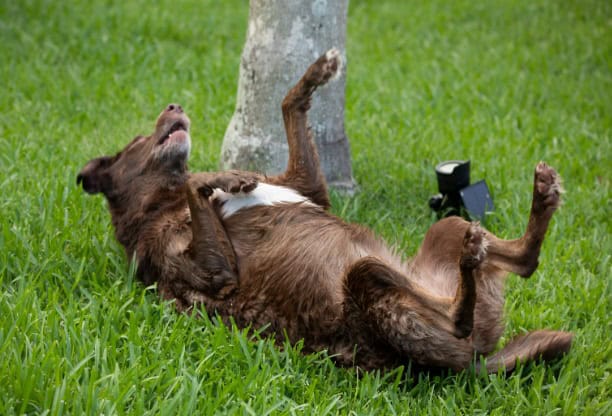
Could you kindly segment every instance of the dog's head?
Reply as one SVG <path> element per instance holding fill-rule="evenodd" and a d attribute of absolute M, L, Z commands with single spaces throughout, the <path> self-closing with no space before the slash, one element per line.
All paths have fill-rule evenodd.
<path fill-rule="evenodd" d="M 162 187 L 167 186 L 185 176 L 191 143 L 189 132 L 190 120 L 178 104 L 170 104 L 162 111 L 157 120 L 154 133 L 149 136 L 137 136 L 121 151 L 113 156 L 104 156 L 93 159 L 86 164 L 77 177 L 77 184 L 82 184 L 84 190 L 90 194 L 103 193 L 110 202 L 119 200 L 132 199 L 134 196 L 152 192 Z"/>

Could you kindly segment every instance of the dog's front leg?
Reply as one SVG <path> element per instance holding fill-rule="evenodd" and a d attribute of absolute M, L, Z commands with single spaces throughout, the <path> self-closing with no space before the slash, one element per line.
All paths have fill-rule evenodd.
<path fill-rule="evenodd" d="M 325 208 L 329 208 L 330 204 L 325 178 L 321 170 L 317 150 L 308 125 L 307 113 L 311 105 L 312 95 L 317 88 L 325 84 L 341 71 L 342 62 L 339 51 L 335 49 L 331 49 L 323 55 L 308 68 L 300 80 L 287 94 L 282 103 L 282 110 L 289 150 L 289 159 L 286 171 L 277 177 L 270 178 L 270 182 L 292 188 L 309 198 L 315 203 Z"/>
<path fill-rule="evenodd" d="M 238 285 L 238 274 L 236 258 L 231 242 L 218 216 L 209 199 L 214 189 L 219 188 L 227 192 L 248 192 L 256 186 L 258 176 L 254 174 L 235 172 L 225 172 L 223 173 L 200 173 L 194 174 L 189 178 L 186 189 L 191 218 L 192 240 L 185 254 L 186 258 L 191 264 L 192 273 L 186 273 L 181 279 L 189 289 L 200 292 L 204 295 L 217 299 L 222 299 L 234 292 Z"/>

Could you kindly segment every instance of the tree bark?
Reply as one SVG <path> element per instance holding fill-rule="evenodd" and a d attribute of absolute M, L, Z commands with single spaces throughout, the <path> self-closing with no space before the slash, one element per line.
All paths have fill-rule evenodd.
<path fill-rule="evenodd" d="M 250 0 L 250 7 L 247 37 L 241 59 L 236 109 L 225 134 L 222 151 L 221 163 L 223 169 L 254 170 L 269 174 L 275 174 L 285 170 L 288 157 L 288 151 L 281 113 L 281 103 L 286 93 L 297 81 L 310 64 L 329 49 L 335 47 L 344 53 L 345 47 L 348 0 Z M 330 186 L 351 192 L 355 185 L 352 175 L 349 144 L 344 127 L 345 82 L 346 64 L 340 77 L 322 88 L 314 95 L 309 117 L 312 132 L 318 147 L 323 171 Z"/>

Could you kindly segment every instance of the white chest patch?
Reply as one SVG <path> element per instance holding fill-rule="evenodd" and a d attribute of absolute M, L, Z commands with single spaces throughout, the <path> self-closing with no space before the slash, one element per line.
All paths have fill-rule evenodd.
<path fill-rule="evenodd" d="M 289 188 L 281 186 L 259 183 L 255 189 L 248 193 L 241 192 L 233 194 L 224 192 L 219 189 L 215 189 L 210 199 L 221 202 L 221 214 L 223 218 L 227 218 L 231 216 L 241 209 L 261 205 L 271 206 L 284 203 L 305 203 L 310 205 L 314 205 L 308 198 Z"/>

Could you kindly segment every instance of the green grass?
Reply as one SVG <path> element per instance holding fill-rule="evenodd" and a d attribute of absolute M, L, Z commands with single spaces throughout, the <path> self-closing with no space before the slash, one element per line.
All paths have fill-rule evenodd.
<path fill-rule="evenodd" d="M 362 192 L 352 198 L 334 197 L 335 212 L 352 221 L 365 223 L 411 255 L 434 218 L 425 203 L 436 187 L 432 167 L 442 159 L 471 158 L 473 179 L 487 178 L 498 206 L 486 225 L 504 238 L 518 236 L 526 225 L 533 168 L 540 159 L 556 167 L 565 179 L 565 203 L 552 222 L 537 273 L 529 280 L 510 277 L 507 293 L 508 324 L 504 339 L 527 330 L 545 327 L 576 332 L 572 353 L 554 365 L 530 365 L 508 377 L 496 375 L 481 377 L 467 371 L 461 375 L 409 377 L 401 370 L 356 376 L 355 371 L 335 368 L 323 354 L 302 356 L 298 347 L 281 349 L 244 332 L 180 315 L 137 282 L 110 227 L 110 219 L 102 199 L 88 197 L 75 186 L 75 175 L 89 158 L 118 150 L 137 133 L 149 133 L 157 113 L 169 102 L 180 102 L 192 117 L 194 145 L 191 167 L 195 170 L 215 170 L 224 131 L 232 114 L 248 9 L 247 1 L 1 1 L 0 5 L 0 172 L 2 221 L 0 228 L 0 414 L 390 414 L 612 414 L 611 258 L 612 76 L 612 3 L 600 1 L 351 1 L 348 30 L 347 132 L 351 140 L 355 175 Z"/>

